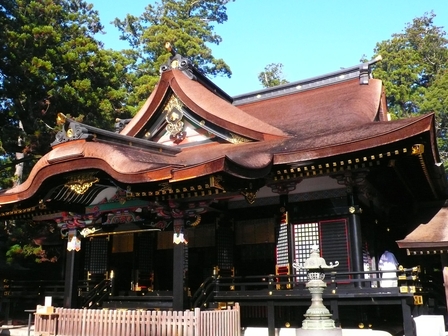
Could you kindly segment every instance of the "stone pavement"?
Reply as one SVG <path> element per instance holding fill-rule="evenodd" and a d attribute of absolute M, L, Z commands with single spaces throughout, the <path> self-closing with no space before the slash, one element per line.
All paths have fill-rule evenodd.
<path fill-rule="evenodd" d="M 367 329 L 342 329 L 342 336 L 393 336 L 389 333 L 384 331 L 379 331 Z M 246 328 L 246 330 L 242 332 L 242 336 L 268 336 L 268 328 Z M 281 336 L 296 336 L 296 328 L 282 328 L 276 331 L 276 335 Z"/>
<path fill-rule="evenodd" d="M 26 325 L 4 325 L 0 327 L 0 335 L 25 336 L 28 336 L 28 326 Z M 32 325 L 31 324 L 29 336 L 34 336 L 34 326 Z"/>

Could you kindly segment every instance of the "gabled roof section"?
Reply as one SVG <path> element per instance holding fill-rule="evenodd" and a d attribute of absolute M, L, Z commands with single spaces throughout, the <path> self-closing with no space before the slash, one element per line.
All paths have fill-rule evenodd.
<path fill-rule="evenodd" d="M 441 253 L 445 253 L 448 249 L 448 201 L 443 205 L 440 209 L 427 223 L 420 224 L 415 230 L 410 233 L 403 239 L 397 241 L 398 247 L 408 249 L 408 254 L 420 254 Z"/>
<path fill-rule="evenodd" d="M 181 69 L 170 69 L 163 72 L 159 83 L 149 98 L 137 114 L 124 128 L 120 134 L 145 139 L 157 142 L 161 141 L 167 144 L 167 136 L 171 141 L 171 145 L 178 145 L 183 146 L 193 143 L 187 139 L 195 137 L 200 141 L 214 141 L 228 143 L 236 143 L 268 140 L 288 137 L 287 133 L 254 116 L 248 114 L 231 104 L 230 100 L 224 99 L 209 87 L 205 86 L 193 76 L 188 76 Z"/>
<path fill-rule="evenodd" d="M 371 122 L 387 121 L 387 111 L 384 98 L 382 81 L 370 77 L 370 66 L 380 59 L 318 77 L 317 77 L 243 95 L 234 98 L 234 104 L 239 108 L 249 114 L 262 120 L 269 120 L 270 124 L 290 134 L 302 137 L 330 134 L 334 134 L 338 132 Z"/>

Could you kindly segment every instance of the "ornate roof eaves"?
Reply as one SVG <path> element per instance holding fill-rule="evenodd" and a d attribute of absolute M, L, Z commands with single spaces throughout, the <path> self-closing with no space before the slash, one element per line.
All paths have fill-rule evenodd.
<path fill-rule="evenodd" d="M 110 131 L 105 130 L 88 125 L 80 123 L 70 119 L 67 119 L 63 129 L 56 134 L 56 140 L 50 145 L 53 147 L 68 142 L 78 140 L 106 142 L 113 144 L 120 144 L 126 146 L 136 147 L 146 151 L 163 155 L 174 156 L 182 151 L 181 149 L 176 147 L 168 146 L 147 140 L 133 137 Z"/>
<path fill-rule="evenodd" d="M 85 157 L 83 158 L 78 158 L 78 164 L 74 164 L 73 160 L 64 161 L 51 164 L 47 163 L 47 160 L 42 161 L 45 165 L 41 164 L 39 168 L 35 170 L 33 169 L 29 177 L 25 182 L 14 188 L 7 190 L 0 194 L 0 204 L 6 205 L 24 201 L 33 197 L 45 181 L 54 176 L 79 171 L 88 166 L 90 170 L 95 170 L 102 171 L 107 174 L 112 178 L 122 183 L 141 183 L 168 180 L 172 177 L 172 171 L 175 166 L 167 164 L 161 167 L 155 167 L 150 170 L 132 173 L 116 171 L 108 162 L 99 158 Z"/>
<path fill-rule="evenodd" d="M 136 136 L 146 124 L 147 120 L 157 111 L 164 102 L 164 98 L 170 90 L 169 82 L 171 78 L 171 75 L 163 73 L 158 83 L 144 104 L 132 119 L 127 124 L 120 132 L 120 134 L 125 135 L 132 136 Z"/>
<path fill-rule="evenodd" d="M 377 133 L 371 136 L 365 138 L 350 142 L 336 144 L 333 146 L 328 146 L 317 148 L 304 150 L 279 153 L 274 154 L 274 164 L 286 164 L 294 162 L 306 161 L 328 157 L 339 155 L 347 154 L 354 151 L 366 150 L 377 147 L 381 145 L 386 145 L 401 141 L 426 132 L 434 133 L 434 114 L 427 114 L 409 121 L 406 125 L 402 125 L 393 130 L 379 134 Z M 430 155 L 434 155 L 432 151 Z M 435 156 L 434 159 L 437 163 Z"/>

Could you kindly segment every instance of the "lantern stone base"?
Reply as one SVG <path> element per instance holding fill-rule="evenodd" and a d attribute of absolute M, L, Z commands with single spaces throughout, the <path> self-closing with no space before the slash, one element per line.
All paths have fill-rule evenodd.
<path fill-rule="evenodd" d="M 331 318 L 316 319 L 312 319 L 306 318 L 302 323 L 302 329 L 311 330 L 323 330 L 336 329 L 334 320 L 330 319 Z"/>
<path fill-rule="evenodd" d="M 296 329 L 296 336 L 341 336 L 343 335 L 342 330 L 341 328 L 327 329 L 326 330 L 306 329 L 305 329 L 300 328 Z"/>

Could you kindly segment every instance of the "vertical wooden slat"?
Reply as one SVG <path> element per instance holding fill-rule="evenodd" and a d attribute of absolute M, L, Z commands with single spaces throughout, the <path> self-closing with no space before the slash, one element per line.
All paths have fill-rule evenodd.
<path fill-rule="evenodd" d="M 67 310 L 58 308 L 57 311 L 59 315 L 59 333 L 62 335 L 66 335 L 67 333 L 68 328 L 68 324 L 70 320 L 70 315 L 65 311 Z"/>
<path fill-rule="evenodd" d="M 99 310 L 96 315 L 96 320 L 98 325 L 97 326 L 96 331 L 98 336 L 102 335 L 103 334 L 104 318 L 104 312 L 103 310 Z"/>
<path fill-rule="evenodd" d="M 110 310 L 108 316 L 108 328 L 109 328 L 108 332 L 110 336 L 115 336 L 115 324 L 116 314 L 116 310 Z"/>
<path fill-rule="evenodd" d="M 149 322 L 150 331 L 149 335 L 161 335 L 160 319 L 162 318 L 162 315 L 157 315 L 157 313 L 156 311 L 152 311 L 151 314 L 151 319 Z"/>
<path fill-rule="evenodd" d="M 73 330 L 74 332 L 70 335 L 72 336 L 76 335 L 83 336 L 82 333 L 82 318 L 83 310 L 80 310 L 72 309 L 72 313 L 73 313 L 75 317 L 73 325 Z"/>
<path fill-rule="evenodd" d="M 58 336 L 145 336 L 149 335 L 160 336 L 240 336 L 240 307 L 237 303 L 235 306 L 226 310 L 202 311 L 198 308 L 193 311 L 145 311 L 137 310 L 133 311 L 115 310 L 94 310 L 57 308 L 54 313 L 58 314 L 58 319 L 51 319 L 47 316 L 35 315 L 35 334 L 53 332 L 55 323 L 57 323 Z"/>
<path fill-rule="evenodd" d="M 123 334 L 123 330 L 125 326 L 126 322 L 125 318 L 127 315 L 127 311 L 121 310 L 119 312 L 119 316 L 117 326 L 117 336 L 122 336 Z"/>
<path fill-rule="evenodd" d="M 128 312 L 130 313 L 128 317 L 127 327 L 126 332 L 127 335 L 135 336 L 135 332 L 136 320 L 136 310 Z"/>
<path fill-rule="evenodd" d="M 180 323 L 181 323 L 181 335 L 183 336 L 187 336 L 188 334 L 188 329 L 190 318 L 190 316 L 189 311 L 185 311 L 181 313 L 183 314 L 182 315 Z"/>
<path fill-rule="evenodd" d="M 192 336 L 197 336 L 201 335 L 201 313 L 200 308 L 195 308 L 194 311 L 194 330 L 192 334 Z"/>
<path fill-rule="evenodd" d="M 144 318 L 147 313 L 145 310 L 145 312 L 141 311 L 138 311 L 138 318 L 136 328 L 135 336 L 142 336 L 144 335 L 142 331 L 142 327 L 143 323 L 142 323 Z"/>
<path fill-rule="evenodd" d="M 82 320 L 83 329 L 82 336 L 89 336 L 91 335 L 90 328 L 90 316 L 92 315 L 89 313 L 94 311 L 90 310 L 84 309 L 83 312 L 83 322 Z"/>
<path fill-rule="evenodd" d="M 111 310 L 107 310 L 105 313 L 104 317 L 104 321 L 105 325 L 104 326 L 106 333 L 106 334 L 111 335 L 112 333 L 112 327 L 113 329 L 112 320 L 112 315 L 113 311 Z"/>

